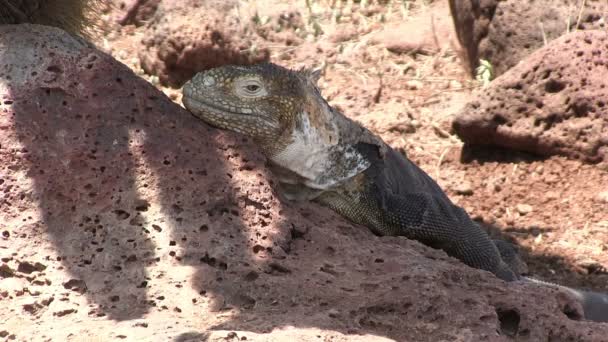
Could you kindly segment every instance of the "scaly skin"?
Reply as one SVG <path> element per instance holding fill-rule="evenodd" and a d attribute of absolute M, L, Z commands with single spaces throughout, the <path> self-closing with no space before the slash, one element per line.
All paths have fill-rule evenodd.
<path fill-rule="evenodd" d="M 368 130 L 329 106 L 316 87 L 316 73 L 308 71 L 292 71 L 273 64 L 262 64 L 251 66 L 225 66 L 200 73 L 183 86 L 183 103 L 188 110 L 211 125 L 244 134 L 252 138 L 269 160 L 273 172 L 280 184 L 280 189 L 287 198 L 312 200 L 331 208 L 352 221 L 366 226 L 378 235 L 399 235 L 420 241 L 430 246 L 443 249 L 446 253 L 473 267 L 486 270 L 507 281 L 519 280 L 519 258 L 503 243 L 495 244 L 479 226 L 473 222 L 463 209 L 454 205 L 433 179 L 404 156 L 396 152 Z"/>

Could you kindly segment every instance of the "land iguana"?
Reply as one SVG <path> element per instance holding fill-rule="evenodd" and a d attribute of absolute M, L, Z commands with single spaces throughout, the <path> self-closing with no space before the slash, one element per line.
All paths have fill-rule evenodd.
<path fill-rule="evenodd" d="M 494 242 L 469 216 L 463 209 L 453 204 L 434 180 L 410 160 L 387 145 L 379 137 L 330 106 L 321 95 L 316 85 L 320 73 L 304 70 L 294 71 L 269 63 L 250 66 L 224 66 L 199 73 L 183 86 L 183 103 L 189 111 L 211 125 L 243 134 L 251 138 L 267 158 L 272 172 L 279 182 L 279 189 L 289 200 L 311 200 L 331 208 L 353 222 L 364 225 L 379 235 L 398 235 L 417 240 L 425 244 L 442 250 L 472 267 L 489 271 L 501 279 L 512 282 L 521 278 L 516 264 L 520 260 L 506 242 Z M 566 289 L 582 302 L 587 320 L 608 321 L 608 295 L 571 289 L 561 286 L 528 279 L 535 282 Z"/>

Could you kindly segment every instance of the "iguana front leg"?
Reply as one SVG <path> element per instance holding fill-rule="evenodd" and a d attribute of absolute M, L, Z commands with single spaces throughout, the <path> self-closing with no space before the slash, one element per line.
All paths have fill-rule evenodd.
<path fill-rule="evenodd" d="M 447 254 L 460 260 L 471 267 L 487 270 L 504 280 L 511 281 L 519 278 L 502 259 L 497 248 L 487 234 L 476 225 L 461 208 L 447 202 L 442 198 L 426 193 L 414 193 L 402 195 L 396 195 L 389 193 L 377 193 L 369 190 L 354 194 L 347 191 L 328 191 L 319 196 L 316 201 L 335 210 L 352 221 L 366 226 L 379 235 L 403 236 L 420 241 L 427 245 L 444 250 Z"/>

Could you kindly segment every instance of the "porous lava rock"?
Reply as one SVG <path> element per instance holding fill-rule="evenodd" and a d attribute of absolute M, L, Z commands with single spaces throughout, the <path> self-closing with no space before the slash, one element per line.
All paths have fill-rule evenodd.
<path fill-rule="evenodd" d="M 453 35 L 453 25 L 450 17 L 448 5 L 444 3 L 435 3 L 419 12 L 418 17 L 395 24 L 387 24 L 382 26 L 382 30 L 373 33 L 370 37 L 370 44 L 378 44 L 385 47 L 388 51 L 398 54 L 423 54 L 432 55 L 437 54 L 443 50 L 451 47 Z"/>
<path fill-rule="evenodd" d="M 604 28 L 605 15 L 608 8 L 608 4 L 602 0 L 589 0 L 585 1 L 567 0 L 449 0 L 450 6 L 458 38 L 463 49 L 464 58 L 470 70 L 474 74 L 480 59 L 488 60 L 492 64 L 495 77 L 501 75 L 537 49 L 543 46 L 548 42 L 572 31 Z"/>
<path fill-rule="evenodd" d="M 608 156 L 608 80 L 605 75 L 608 64 L 608 35 L 605 31 L 591 30 L 572 33 L 553 41 L 547 46 L 535 52 L 514 68 L 495 80 L 460 111 L 453 122 L 453 129 L 464 142 L 472 145 L 487 144 L 531 152 L 545 156 L 558 154 L 593 162 L 605 161 Z"/>
<path fill-rule="evenodd" d="M 240 15 L 237 1 L 213 0 L 215 1 L 186 0 L 182 1 L 161 1 L 154 16 L 147 25 L 147 33 L 142 40 L 142 48 L 139 54 L 140 63 L 146 73 L 158 76 L 161 84 L 178 88 L 197 72 L 226 64 L 253 64 L 267 61 L 269 57 L 269 50 L 261 46 L 262 40 L 255 32 L 248 17 Z"/>
<path fill-rule="evenodd" d="M 486 272 L 469 268 L 441 252 L 401 237 L 377 237 L 364 228 L 350 224 L 330 210 L 308 203 L 285 203 L 273 190 L 272 179 L 251 140 L 209 128 L 123 65 L 89 45 L 58 30 L 37 25 L 0 26 L 0 152 L 0 251 L 4 268 L 11 269 L 10 276 L 0 279 L 2 334 L 18 340 L 95 340 L 232 340 L 265 341 L 289 340 L 434 341 L 444 340 L 533 341 L 546 340 L 603 341 L 608 334 L 608 325 L 581 321 L 580 305 L 562 292 L 529 284 L 505 283 Z M 29 274 L 17 271 L 23 263 L 39 266 Z"/>

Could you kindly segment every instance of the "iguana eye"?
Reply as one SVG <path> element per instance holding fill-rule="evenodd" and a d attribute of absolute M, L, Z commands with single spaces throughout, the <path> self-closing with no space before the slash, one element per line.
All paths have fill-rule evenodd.
<path fill-rule="evenodd" d="M 250 94 L 248 95 L 258 95 L 257 93 L 261 91 L 262 89 L 262 85 L 258 80 L 252 79 L 251 80 L 247 80 L 243 83 L 243 87 L 245 91 L 246 92 Z"/>
<path fill-rule="evenodd" d="M 236 92 L 238 96 L 249 98 L 253 98 L 260 97 L 264 96 L 268 94 L 261 80 L 257 78 L 251 77 L 246 77 L 248 78 L 243 78 L 236 81 Z"/>

